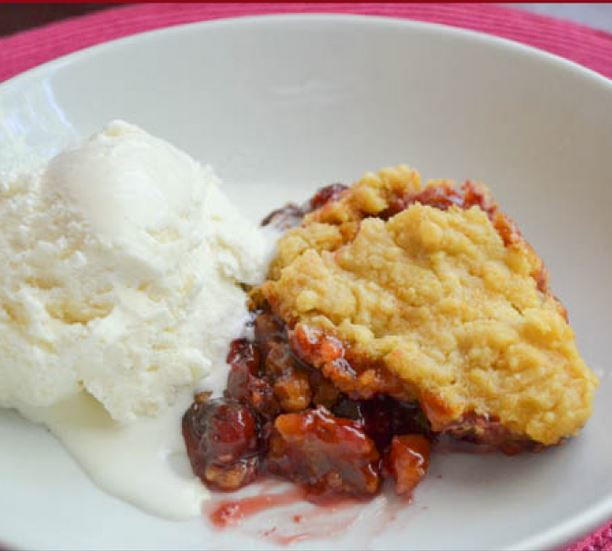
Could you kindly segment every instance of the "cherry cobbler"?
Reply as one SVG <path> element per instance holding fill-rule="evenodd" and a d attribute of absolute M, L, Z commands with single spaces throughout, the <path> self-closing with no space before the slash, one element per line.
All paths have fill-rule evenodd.
<path fill-rule="evenodd" d="M 303 206 L 288 205 L 263 220 L 284 230 L 266 282 L 251 291 L 253 338 L 234 341 L 227 359 L 231 367 L 224 397 L 212 399 L 201 393 L 183 417 L 183 433 L 194 472 L 212 489 L 236 490 L 266 473 L 289 479 L 304 487 L 313 498 L 338 494 L 365 497 L 377 494 L 384 479 L 392 479 L 397 493 L 409 495 L 427 471 L 431 449 L 440 434 L 493 447 L 510 454 L 554 445 L 575 434 L 589 417 L 596 378 L 580 358 L 564 307 L 550 291 L 543 263 L 483 186 L 468 181 L 459 187 L 443 179 L 422 185 L 417 171 L 401 166 L 366 175 L 350 187 L 337 184 L 324 188 Z"/>

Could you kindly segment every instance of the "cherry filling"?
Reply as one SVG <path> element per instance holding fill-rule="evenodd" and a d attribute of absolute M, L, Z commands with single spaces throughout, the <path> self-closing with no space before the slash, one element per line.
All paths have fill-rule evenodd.
<path fill-rule="evenodd" d="M 456 206 L 463 209 L 468 209 L 474 206 L 480 207 L 489 217 L 493 216 L 495 209 L 481 189 L 472 182 L 468 181 L 462 185 L 460 189 L 455 189 L 453 185 L 449 183 L 445 183 L 437 186 L 427 187 L 418 193 L 401 196 L 394 198 L 388 208 L 377 215 L 379 217 L 386 220 L 404 210 L 412 204 L 419 203 L 442 210 L 446 210 L 452 206 Z"/>
<path fill-rule="evenodd" d="M 257 477 L 262 456 L 265 449 L 265 437 L 256 414 L 248 404 L 229 399 L 196 400 L 183 416 L 182 429 L 193 471 L 211 488 L 223 490 L 235 490 L 253 481 Z"/>
<path fill-rule="evenodd" d="M 357 496 L 366 496 L 376 494 L 380 485 L 379 461 L 380 455 L 374 443 L 367 435 L 362 424 L 348 419 L 336 417 L 322 406 L 299 413 L 287 413 L 276 418 L 270 440 L 270 447 L 268 455 L 268 468 L 271 472 L 303 485 L 314 495 L 345 494 Z"/>
<path fill-rule="evenodd" d="M 422 444 L 433 438 L 428 422 L 417 404 L 378 394 L 366 399 L 340 392 L 320 370 L 304 362 L 293 350 L 286 326 L 269 312 L 257 312 L 254 321 L 255 341 L 240 339 L 233 342 L 227 359 L 230 367 L 224 398 L 212 399 L 200 396 L 183 416 L 183 433 L 193 471 L 206 484 L 214 489 L 231 491 L 250 483 L 259 475 L 269 473 L 295 482 L 305 488 L 312 499 L 340 494 L 361 497 L 377 494 L 384 477 L 394 478 L 398 493 L 410 493 L 427 469 L 429 447 Z M 338 360 L 340 343 L 319 339 L 310 341 L 309 357 Z M 421 438 L 409 440 L 399 449 L 394 438 L 410 435 Z M 406 451 L 415 442 L 413 453 Z"/>
<path fill-rule="evenodd" d="M 434 435 L 430 428 L 429 423 L 417 402 L 402 402 L 385 395 L 379 395 L 369 400 L 354 400 L 343 398 L 339 400 L 332 410 L 335 415 L 352 419 L 360 423 L 368 437 L 372 439 L 379 450 L 387 450 L 394 435 L 420 434 L 429 439 L 433 439 Z"/>
<path fill-rule="evenodd" d="M 329 202 L 338 199 L 341 193 L 349 187 L 340 183 L 336 183 L 321 188 L 312 198 L 301 205 L 290 203 L 280 208 L 273 211 L 262 220 L 261 225 L 266 226 L 270 225 L 280 230 L 285 230 L 299 225 L 305 215 L 323 206 Z"/>
<path fill-rule="evenodd" d="M 335 183 L 322 188 L 306 203 L 308 212 L 322 207 L 329 202 L 338 199 L 341 193 L 345 191 L 349 187 L 344 184 L 339 183 Z"/>
<path fill-rule="evenodd" d="M 391 443 L 391 447 L 389 452 L 385 458 L 385 465 L 395 482 L 396 494 L 410 494 L 426 474 L 429 464 L 429 458 L 431 450 L 431 441 L 421 435 L 415 434 L 406 435 L 394 436 Z"/>

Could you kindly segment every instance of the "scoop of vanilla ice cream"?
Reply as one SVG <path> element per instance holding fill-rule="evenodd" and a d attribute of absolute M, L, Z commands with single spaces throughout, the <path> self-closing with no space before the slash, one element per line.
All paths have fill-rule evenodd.
<path fill-rule="evenodd" d="M 214 173 L 168 143 L 126 123 L 116 120 L 81 146 L 58 155 L 41 170 L 0 182 L 0 407 L 49 406 L 84 389 L 102 403 L 114 419 L 125 422 L 143 414 L 153 415 L 170 404 L 179 388 L 195 384 L 218 363 L 223 363 L 228 342 L 240 333 L 247 314 L 244 292 L 238 283 L 255 283 L 263 277 L 267 243 L 261 231 L 242 217 L 222 193 Z"/>

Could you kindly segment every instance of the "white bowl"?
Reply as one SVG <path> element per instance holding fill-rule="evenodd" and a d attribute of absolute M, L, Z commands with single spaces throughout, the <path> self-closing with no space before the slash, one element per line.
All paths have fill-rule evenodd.
<path fill-rule="evenodd" d="M 34 69 L 0 86 L 0 167 L 8 168 L 30 155 L 47 157 L 69 142 L 93 132 L 111 118 L 124 118 L 174 143 L 214 166 L 226 182 L 228 194 L 254 219 L 290 199 L 301 200 L 323 183 L 350 181 L 366 170 L 406 161 L 428 177 L 474 178 L 488 183 L 510 215 L 516 219 L 551 271 L 553 288 L 568 307 L 584 358 L 602 377 L 593 417 L 578 438 L 545 453 L 508 458 L 501 456 L 438 455 L 433 461 L 431 475 L 417 490 L 415 503 L 402 509 L 398 521 L 382 526 L 382 518 L 366 507 L 360 523 L 342 535 L 298 543 L 297 548 L 516 549 L 551 548 L 579 536 L 612 516 L 612 441 L 608 424 L 612 414 L 612 382 L 609 350 L 612 333 L 612 88 L 610 81 L 572 63 L 511 42 L 441 26 L 379 18 L 299 15 L 228 20 L 176 27 L 131 37 L 88 49 Z M 0 535 L 7 545 L 31 549 L 120 548 L 124 549 L 269 548 L 272 542 L 235 530 L 215 533 L 201 518 L 179 524 L 151 517 L 97 490 L 51 435 L 6 411 L 0 414 Z"/>

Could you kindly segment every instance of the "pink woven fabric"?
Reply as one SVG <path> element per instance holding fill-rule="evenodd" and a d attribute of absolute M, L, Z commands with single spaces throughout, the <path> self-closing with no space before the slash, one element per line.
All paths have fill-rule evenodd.
<path fill-rule="evenodd" d="M 252 4 L 229 3 L 225 4 L 149 4 L 121 7 L 68 20 L 0 39 L 0 82 L 23 71 L 52 59 L 89 46 L 136 33 L 179 24 L 222 18 L 275 13 L 352 13 L 406 18 L 445 24 L 488 33 L 527 44 L 566 58 L 590 68 L 608 77 L 612 77 L 612 34 L 571 23 L 529 13 L 486 4 L 382 4 L 356 3 L 352 4 L 262 3 Z M 612 520 L 591 536 L 568 547 L 565 551 L 612 551 Z"/>
<path fill-rule="evenodd" d="M 594 533 L 586 538 L 567 547 L 564 551 L 612 551 L 612 521 L 610 521 Z"/>
<path fill-rule="evenodd" d="M 148 4 L 118 8 L 72 19 L 15 35 L 0 40 L 0 81 L 46 61 L 82 48 L 127 35 L 172 25 L 220 18 L 275 13 L 318 12 L 353 13 L 400 17 L 446 24 L 486 32 L 534 46 L 577 62 L 612 78 L 612 35 L 583 26 L 529 13 L 486 4 L 400 4 L 260 3 L 252 4 L 226 3 L 220 4 Z"/>

